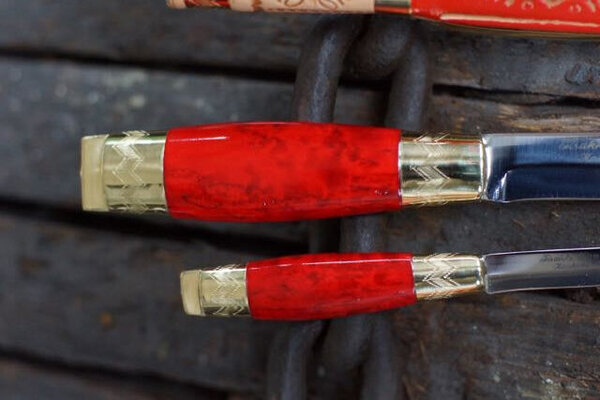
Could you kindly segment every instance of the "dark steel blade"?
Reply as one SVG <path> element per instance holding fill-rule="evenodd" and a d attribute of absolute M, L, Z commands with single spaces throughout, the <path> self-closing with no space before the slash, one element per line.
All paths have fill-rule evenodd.
<path fill-rule="evenodd" d="M 486 292 L 491 294 L 496 293 L 513 291 L 566 288 L 577 288 L 595 286 L 600 286 L 600 247 L 594 248 L 570 249 L 507 253 L 491 254 L 483 257 L 486 270 L 484 281 Z"/>
<path fill-rule="evenodd" d="M 489 200 L 503 202 L 531 199 L 600 199 L 600 134 L 485 134 L 483 138 L 486 160 L 486 180 L 483 197 Z"/>

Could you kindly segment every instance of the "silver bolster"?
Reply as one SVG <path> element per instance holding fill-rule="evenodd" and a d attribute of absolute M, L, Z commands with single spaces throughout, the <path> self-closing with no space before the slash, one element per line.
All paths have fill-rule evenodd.
<path fill-rule="evenodd" d="M 484 287 L 484 277 L 485 273 L 482 260 L 478 257 L 474 255 L 442 254 L 436 254 L 428 256 L 414 256 L 412 262 L 412 267 L 415 291 L 418 300 L 424 300 L 437 299 L 457 296 L 470 293 L 483 291 Z"/>
<path fill-rule="evenodd" d="M 130 131 L 117 135 L 111 135 L 89 136 L 82 139 L 81 173 L 82 189 L 82 204 L 84 210 L 93 211 L 108 211 L 115 210 L 138 213 L 153 211 L 163 212 L 167 210 L 163 178 L 163 161 L 166 133 L 150 133 L 143 131 Z"/>
<path fill-rule="evenodd" d="M 185 312 L 190 315 L 209 316 L 236 316 L 249 315 L 249 309 L 246 288 L 246 266 L 242 264 L 232 264 L 209 269 L 193 270 L 183 272 L 180 277 L 182 299 Z"/>
<path fill-rule="evenodd" d="M 419 136 L 403 136 L 399 146 L 399 164 L 401 187 L 402 204 L 407 205 L 416 204 L 442 204 L 447 202 L 477 200 L 481 198 L 483 190 L 485 177 L 484 164 L 484 151 L 482 142 L 478 137 L 452 136 L 445 134 L 426 134 Z"/>

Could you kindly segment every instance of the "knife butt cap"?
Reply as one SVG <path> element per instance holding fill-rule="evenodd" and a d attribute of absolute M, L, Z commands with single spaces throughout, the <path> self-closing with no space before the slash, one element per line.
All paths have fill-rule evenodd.
<path fill-rule="evenodd" d="M 109 210 L 104 191 L 103 178 L 102 180 L 103 156 L 104 146 L 108 135 L 95 135 L 82 138 L 81 143 L 81 165 L 80 172 L 82 200 L 82 208 L 86 211 L 95 211 L 100 212 Z"/>
<path fill-rule="evenodd" d="M 82 208 L 86 211 L 118 211 L 138 214 L 146 212 L 166 212 L 167 208 L 163 180 L 163 157 L 166 138 L 166 132 L 151 133 L 144 131 L 128 131 L 118 134 L 111 134 L 88 136 L 81 139 L 81 164 L 80 173 L 82 193 Z"/>
<path fill-rule="evenodd" d="M 201 277 L 200 276 L 200 271 L 193 270 L 191 271 L 185 271 L 180 274 L 180 279 L 181 293 L 184 311 L 187 315 L 204 316 L 204 314 L 200 301 L 200 293 L 199 293 Z"/>

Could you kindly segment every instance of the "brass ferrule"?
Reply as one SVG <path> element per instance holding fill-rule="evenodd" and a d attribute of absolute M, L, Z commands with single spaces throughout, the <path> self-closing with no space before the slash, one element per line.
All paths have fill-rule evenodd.
<path fill-rule="evenodd" d="M 418 300 L 427 300 L 451 297 L 482 291 L 484 288 L 484 277 L 485 273 L 483 261 L 477 256 L 473 255 L 445 254 L 436 254 L 427 256 L 414 256 L 412 262 L 412 267 L 415 291 Z"/>
<path fill-rule="evenodd" d="M 167 210 L 163 178 L 163 160 L 166 137 L 166 132 L 151 133 L 143 131 L 128 131 L 118 135 L 101 135 L 84 137 L 81 142 L 81 168 L 80 172 L 82 187 L 82 206 L 85 211 L 124 211 L 138 213 L 152 211 L 163 212 Z"/>
<path fill-rule="evenodd" d="M 182 272 L 180 276 L 181 292 L 185 312 L 190 315 L 207 316 L 236 316 L 249 315 L 249 309 L 246 288 L 246 266 L 242 264 L 232 264 L 209 269 L 194 270 Z"/>
<path fill-rule="evenodd" d="M 444 134 L 412 136 L 408 134 L 403 137 L 399 145 L 399 165 L 402 201 L 402 205 L 416 205 L 443 204 L 448 202 L 477 200 L 481 198 L 483 192 L 485 176 L 484 165 L 484 150 L 482 141 L 478 138 L 463 136 L 453 136 Z"/>

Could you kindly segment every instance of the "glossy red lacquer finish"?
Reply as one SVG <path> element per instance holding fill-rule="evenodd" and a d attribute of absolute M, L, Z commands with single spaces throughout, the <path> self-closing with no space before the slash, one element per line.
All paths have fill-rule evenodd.
<path fill-rule="evenodd" d="M 366 253 L 332 254 L 334 253 L 284 257 L 276 259 L 252 262 L 247 265 L 246 280 L 248 298 L 251 316 L 260 319 L 299 320 L 334 318 L 359 313 L 374 312 L 408 305 L 416 302 L 411 264 L 412 254 L 384 253 Z"/>
<path fill-rule="evenodd" d="M 600 34 L 600 2 L 589 0 L 411 0 L 411 14 L 435 19 L 450 23 L 487 27 L 568 33 Z"/>
<path fill-rule="evenodd" d="M 167 203 L 170 214 L 176 217 L 226 221 L 247 221 L 251 222 L 311 219 L 377 212 L 400 208 L 398 161 L 398 147 L 400 132 L 394 129 L 328 124 L 302 123 L 238 123 L 179 128 L 168 131 L 164 156 L 164 180 Z"/>

